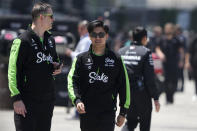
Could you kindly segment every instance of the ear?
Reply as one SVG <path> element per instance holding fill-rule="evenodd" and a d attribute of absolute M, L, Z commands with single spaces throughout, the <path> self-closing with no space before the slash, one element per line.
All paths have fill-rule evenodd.
<path fill-rule="evenodd" d="M 147 36 L 144 36 L 143 39 L 146 40 L 147 40 Z"/>
<path fill-rule="evenodd" d="M 148 39 L 147 38 L 145 35 L 142 39 L 142 42 L 144 42 Z"/>
<path fill-rule="evenodd" d="M 88 35 L 91 41 L 92 41 L 92 37 L 90 37 L 90 33 L 88 33 Z"/>
<path fill-rule="evenodd" d="M 42 14 L 41 15 L 40 13 L 39 17 L 42 21 L 44 17 Z"/>
<path fill-rule="evenodd" d="M 148 44 L 147 43 L 147 36 L 144 36 L 142 39 L 141 43 L 144 45 Z"/>

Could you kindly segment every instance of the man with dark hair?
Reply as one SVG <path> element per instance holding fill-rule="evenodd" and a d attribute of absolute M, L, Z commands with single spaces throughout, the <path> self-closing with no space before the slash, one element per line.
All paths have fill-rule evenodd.
<path fill-rule="evenodd" d="M 36 3 L 33 8 L 32 13 L 32 17 L 33 21 L 31 26 L 14 41 L 10 52 L 9 67 L 8 71 L 9 87 L 13 101 L 14 111 L 14 119 L 15 123 L 16 131 L 50 131 L 51 125 L 51 119 L 53 114 L 55 94 L 54 93 L 54 79 L 53 75 L 60 74 L 62 65 L 59 64 L 59 59 L 56 52 L 54 39 L 51 37 L 51 33 L 48 30 L 52 29 L 53 19 L 53 12 L 50 5 L 45 3 Z"/>
<path fill-rule="evenodd" d="M 108 37 L 108 33 L 109 29 L 108 26 L 104 25 L 103 21 L 96 20 L 88 23 L 88 30 L 89 34 L 92 44 L 89 51 L 79 54 L 74 60 L 70 71 L 68 77 L 68 89 L 70 98 L 80 114 L 80 125 L 81 131 L 114 131 L 115 122 L 116 102 L 117 95 L 119 94 L 120 102 L 120 112 L 117 118 L 116 126 L 121 126 L 124 122 L 126 114 L 130 104 L 130 93 L 129 82 L 127 73 L 125 65 L 123 64 L 120 56 L 109 49 L 106 44 L 106 41 Z"/>
<path fill-rule="evenodd" d="M 127 120 L 127 124 L 126 124 L 129 130 L 130 131 L 134 131 L 134 130 L 137 126 L 138 123 L 140 123 L 140 131 L 150 131 L 151 118 L 152 106 L 152 98 L 154 99 L 154 103 L 155 105 L 157 113 L 160 109 L 160 105 L 158 99 L 158 94 L 156 86 L 154 80 L 154 75 L 153 62 L 151 52 L 149 49 L 145 47 L 147 43 L 147 31 L 142 27 L 136 27 L 133 32 L 133 43 L 131 46 L 127 46 L 120 49 L 119 52 L 121 55 L 127 68 L 129 78 L 130 82 L 131 96 L 131 104 L 130 108 L 128 112 Z"/>

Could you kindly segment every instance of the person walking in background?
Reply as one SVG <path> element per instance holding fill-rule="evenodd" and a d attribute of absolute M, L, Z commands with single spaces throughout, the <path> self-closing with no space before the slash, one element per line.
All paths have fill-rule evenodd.
<path fill-rule="evenodd" d="M 72 58 L 72 60 L 79 54 L 83 52 L 88 51 L 89 48 L 91 44 L 91 41 L 88 34 L 87 26 L 88 22 L 87 20 L 82 20 L 84 21 L 80 21 L 78 25 L 78 31 L 80 38 L 80 40 L 77 45 L 75 49 L 75 51 L 70 50 L 68 47 L 68 50 L 67 48 L 65 52 L 66 56 L 68 56 Z"/>
<path fill-rule="evenodd" d="M 178 25 L 176 25 L 175 28 L 175 33 L 177 38 L 183 47 L 184 51 L 184 52 L 179 55 L 184 55 L 179 57 L 183 57 L 183 59 L 181 59 L 178 69 L 179 70 L 178 73 L 178 78 L 181 83 L 179 87 L 179 83 L 177 86 L 177 91 L 179 91 L 183 92 L 184 90 L 184 68 L 185 60 L 185 56 L 187 49 L 186 38 L 183 34 L 182 28 Z"/>
<path fill-rule="evenodd" d="M 61 73 L 61 69 L 62 65 L 60 65 L 58 56 L 57 56 L 55 44 L 50 32 L 48 30 L 52 29 L 53 19 L 53 12 L 50 4 L 39 2 L 34 5 L 32 11 L 32 25 L 23 33 L 16 39 L 13 42 L 10 53 L 8 73 L 9 87 L 11 95 L 13 101 L 14 113 L 14 119 L 16 131 L 50 131 L 51 125 L 51 121 L 53 114 L 55 96 L 54 87 L 54 80 L 53 76 Z"/>
<path fill-rule="evenodd" d="M 188 72 L 191 72 L 193 79 L 194 77 L 195 85 L 195 93 L 193 97 L 192 96 L 192 101 L 197 101 L 197 38 L 195 38 L 190 45 L 189 48 L 188 52 L 186 56 L 186 65 L 185 63 L 186 68 L 190 71 Z"/>
<path fill-rule="evenodd" d="M 155 80 L 154 72 L 153 63 L 151 52 L 148 48 L 144 47 L 147 45 L 147 30 L 142 27 L 136 27 L 133 31 L 133 41 L 131 46 L 127 46 L 120 49 L 119 52 L 121 55 L 127 68 L 129 78 L 130 82 L 131 96 L 131 105 L 129 110 L 128 113 L 126 126 L 127 126 L 129 131 L 134 131 L 134 130 L 137 126 L 138 122 L 140 125 L 140 131 L 150 131 L 151 120 L 152 108 L 152 97 L 154 100 L 155 107 L 157 112 L 159 112 L 160 108 L 159 98 L 159 94 L 156 87 L 154 80 Z"/>
<path fill-rule="evenodd" d="M 89 34 L 92 44 L 88 51 L 78 55 L 74 60 L 70 71 L 68 77 L 68 87 L 69 95 L 74 105 L 76 106 L 77 110 L 80 114 L 80 125 L 81 131 L 114 131 L 115 122 L 116 102 L 117 95 L 119 94 L 120 102 L 120 112 L 117 118 L 116 126 L 122 126 L 125 120 L 125 117 L 130 104 L 130 93 L 129 82 L 127 73 L 126 68 L 119 55 L 115 53 L 108 48 L 106 44 L 109 29 L 108 26 L 104 25 L 103 21 L 96 20 L 88 23 L 88 30 Z"/>
<path fill-rule="evenodd" d="M 173 24 L 169 23 L 167 23 L 164 28 L 164 36 L 162 39 L 160 44 L 156 46 L 156 52 L 163 62 L 164 73 L 165 81 L 164 80 L 165 85 L 164 85 L 166 96 L 166 104 L 173 104 L 174 102 L 174 93 L 175 93 L 177 89 L 178 75 L 178 71 L 179 67 L 183 64 L 182 62 L 184 58 L 184 51 L 183 46 L 179 40 L 175 37 L 174 26 Z"/>
<path fill-rule="evenodd" d="M 155 52 L 155 50 L 156 46 L 160 44 L 161 43 L 162 35 L 162 28 L 160 26 L 156 26 L 154 27 L 153 28 L 153 35 L 154 36 L 150 37 L 149 43 L 148 41 L 147 48 L 148 48 L 152 51 L 150 52 Z"/>
<path fill-rule="evenodd" d="M 130 46 L 131 45 L 133 40 L 132 35 L 132 30 L 129 30 L 128 35 L 128 39 L 124 44 L 124 46 Z"/>

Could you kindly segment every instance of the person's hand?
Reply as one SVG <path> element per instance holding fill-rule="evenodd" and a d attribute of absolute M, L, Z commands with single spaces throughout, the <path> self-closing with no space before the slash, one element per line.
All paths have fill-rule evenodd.
<path fill-rule="evenodd" d="M 125 118 L 124 116 L 120 115 L 118 115 L 116 123 L 117 126 L 120 127 L 124 124 Z"/>
<path fill-rule="evenodd" d="M 185 65 L 185 69 L 190 70 L 191 70 L 191 66 L 189 62 L 186 62 Z"/>
<path fill-rule="evenodd" d="M 156 53 L 161 60 L 163 62 L 167 61 L 166 60 L 165 54 L 161 51 L 160 47 L 156 47 L 156 50 L 155 48 Z"/>
<path fill-rule="evenodd" d="M 77 107 L 77 110 L 79 114 L 83 114 L 87 112 L 85 112 L 85 107 L 83 103 L 81 102 L 79 102 L 76 107 Z"/>
<path fill-rule="evenodd" d="M 18 100 L 20 101 L 16 101 L 13 103 L 14 111 L 17 113 L 15 114 L 19 114 L 23 116 L 24 117 L 26 116 L 24 115 L 28 112 L 27 111 L 24 104 L 22 100 Z"/>
<path fill-rule="evenodd" d="M 178 64 L 179 68 L 183 68 L 184 66 L 184 62 L 182 61 L 181 60 Z"/>
<path fill-rule="evenodd" d="M 166 61 L 166 58 L 164 54 L 162 52 L 159 56 L 159 57 L 163 63 L 164 62 Z"/>
<path fill-rule="evenodd" d="M 52 63 L 55 69 L 52 75 L 56 75 L 61 73 L 63 64 L 60 65 L 60 63 L 54 62 Z"/>
<path fill-rule="evenodd" d="M 157 112 L 161 111 L 160 110 L 160 104 L 158 100 L 156 100 L 154 101 L 156 113 Z"/>
<path fill-rule="evenodd" d="M 72 52 L 72 50 L 68 48 L 66 49 L 65 50 L 65 55 L 70 57 Z"/>

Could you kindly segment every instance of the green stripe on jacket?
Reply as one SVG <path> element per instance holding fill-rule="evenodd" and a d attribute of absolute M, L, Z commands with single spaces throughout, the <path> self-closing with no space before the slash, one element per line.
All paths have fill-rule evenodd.
<path fill-rule="evenodd" d="M 17 86 L 17 65 L 16 65 L 17 63 L 18 55 L 21 43 L 21 40 L 19 39 L 15 39 L 13 42 L 13 44 L 11 48 L 9 61 L 8 72 L 9 87 L 11 94 L 11 96 L 14 96 L 19 94 L 20 93 Z"/>
<path fill-rule="evenodd" d="M 125 108 L 129 109 L 130 103 L 130 86 L 129 79 L 128 75 L 127 70 L 123 61 L 122 56 L 121 58 L 124 69 L 126 82 L 126 101 L 124 105 Z"/>
<path fill-rule="evenodd" d="M 73 81 L 73 77 L 75 69 L 77 59 L 76 57 L 73 61 L 72 66 L 69 73 L 67 78 L 68 84 L 68 92 L 69 96 L 72 101 L 73 105 L 74 103 L 74 101 L 76 98 L 74 91 Z"/>

